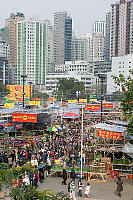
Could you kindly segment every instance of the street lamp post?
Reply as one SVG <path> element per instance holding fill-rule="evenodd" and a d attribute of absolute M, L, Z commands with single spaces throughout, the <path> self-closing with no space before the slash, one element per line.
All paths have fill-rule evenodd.
<path fill-rule="evenodd" d="M 82 161 L 83 153 L 83 109 L 84 109 L 82 104 L 82 122 L 81 135 L 81 179 L 82 179 L 83 165 Z"/>
<path fill-rule="evenodd" d="M 29 82 L 30 86 L 30 101 L 32 97 L 31 90 L 32 82 Z"/>
<path fill-rule="evenodd" d="M 25 78 L 28 76 L 24 75 L 21 75 L 21 78 L 23 78 L 23 94 L 22 92 L 23 98 L 23 109 L 24 107 L 24 98 L 25 94 L 24 89 L 24 84 Z"/>

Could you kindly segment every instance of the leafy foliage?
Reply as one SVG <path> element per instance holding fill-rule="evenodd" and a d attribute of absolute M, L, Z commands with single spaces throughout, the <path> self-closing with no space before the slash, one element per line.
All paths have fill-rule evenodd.
<path fill-rule="evenodd" d="M 34 94 L 35 99 L 36 98 L 40 98 L 46 100 L 48 99 L 49 95 L 47 93 L 43 93 L 36 90 Z"/>
<path fill-rule="evenodd" d="M 6 86 L 6 85 L 0 82 L 0 92 L 2 96 L 5 96 L 10 93 L 10 91 Z"/>
<path fill-rule="evenodd" d="M 57 89 L 56 94 L 58 98 L 60 96 L 61 97 L 63 93 L 64 99 L 72 98 L 70 99 L 76 98 L 77 94 L 77 92 L 78 92 L 82 93 L 85 89 L 84 84 L 83 82 L 79 82 L 79 81 L 73 78 L 68 78 L 70 79 L 65 78 L 61 79 L 60 79 L 57 85 Z"/>

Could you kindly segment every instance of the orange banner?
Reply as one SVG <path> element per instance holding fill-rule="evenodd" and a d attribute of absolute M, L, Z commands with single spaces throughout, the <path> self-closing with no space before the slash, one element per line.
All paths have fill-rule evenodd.
<path fill-rule="evenodd" d="M 100 130 L 99 128 L 98 133 L 98 135 L 97 136 L 105 138 L 112 139 L 120 140 L 121 138 L 121 133 L 119 132 L 113 132 L 104 130 Z"/>
<path fill-rule="evenodd" d="M 86 108 L 84 109 L 89 110 L 100 110 L 101 108 L 101 106 L 99 105 L 86 105 Z"/>
<path fill-rule="evenodd" d="M 52 97 L 47 99 L 50 101 L 57 101 L 57 99 Z"/>
<path fill-rule="evenodd" d="M 72 103 L 76 104 L 77 102 L 77 100 L 68 100 L 68 103 Z"/>
<path fill-rule="evenodd" d="M 33 98 L 33 101 L 40 101 L 40 98 Z"/>
<path fill-rule="evenodd" d="M 111 103 L 104 103 L 101 105 L 105 108 L 113 108 L 113 104 Z"/>
<path fill-rule="evenodd" d="M 12 121 L 15 122 L 26 122 L 37 123 L 37 114 L 33 114 L 21 113 L 12 113 Z"/>
<path fill-rule="evenodd" d="M 87 99 L 79 99 L 79 103 L 87 103 Z"/>

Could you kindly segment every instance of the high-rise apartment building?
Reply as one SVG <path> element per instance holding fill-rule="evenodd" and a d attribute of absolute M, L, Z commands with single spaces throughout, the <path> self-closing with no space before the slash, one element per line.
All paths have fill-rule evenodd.
<path fill-rule="evenodd" d="M 50 21 L 49 20 L 45 20 L 45 21 L 47 24 L 47 30 L 46 35 L 47 33 L 46 38 L 46 73 L 53 72 L 54 70 L 54 29 L 52 25 L 50 25 Z"/>
<path fill-rule="evenodd" d="M 5 57 L 3 58 L 9 59 L 9 45 L 4 41 L 0 41 L 0 57 Z"/>
<path fill-rule="evenodd" d="M 115 4 L 112 4 L 111 7 L 111 15 L 110 34 L 110 51 L 111 57 L 114 56 L 120 56 L 133 53 L 133 1 L 131 0 L 121 0 Z"/>
<path fill-rule="evenodd" d="M 105 61 L 109 61 L 110 59 L 110 27 L 111 13 L 110 12 L 106 14 L 106 23 L 105 38 Z"/>
<path fill-rule="evenodd" d="M 15 13 L 11 13 L 9 18 L 7 19 L 6 20 L 6 26 L 9 30 L 9 51 L 10 57 L 9 55 L 10 61 L 10 65 L 11 67 L 15 67 L 17 64 L 17 25 L 19 21 L 23 21 L 25 19 L 24 14 L 20 13 L 14 14 Z"/>
<path fill-rule="evenodd" d="M 62 64 L 66 62 L 64 61 L 68 61 L 71 60 L 72 36 L 72 18 L 68 16 L 67 17 L 67 12 L 63 11 L 65 12 L 60 12 L 54 13 L 54 50 L 55 64 Z"/>
<path fill-rule="evenodd" d="M 18 41 L 17 45 L 18 49 L 17 54 L 17 80 L 18 84 L 22 84 L 22 80 L 21 76 L 26 74 L 27 78 L 25 79 L 27 85 L 30 81 L 34 85 L 45 85 L 46 62 L 46 38 L 47 26 L 45 22 L 43 21 L 37 20 L 33 18 L 33 19 L 18 22 Z"/>
<path fill-rule="evenodd" d="M 88 43 L 88 39 L 86 38 L 81 38 L 73 37 L 72 40 L 72 61 L 82 61 L 80 60 L 88 61 L 89 57 L 88 51 L 89 51 Z"/>
<path fill-rule="evenodd" d="M 95 20 L 93 23 L 93 33 L 97 33 L 101 32 L 105 38 L 105 21 L 103 20 L 98 19 L 100 20 Z"/>
<path fill-rule="evenodd" d="M 102 33 L 100 31 L 99 33 L 95 33 L 92 35 L 91 48 L 91 60 L 94 62 L 104 61 L 105 59 L 105 38 L 104 38 Z"/>

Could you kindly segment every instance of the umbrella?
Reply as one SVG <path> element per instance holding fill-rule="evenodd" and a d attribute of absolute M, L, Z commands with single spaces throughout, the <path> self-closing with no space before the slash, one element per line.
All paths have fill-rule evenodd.
<path fill-rule="evenodd" d="M 63 118 L 77 118 L 78 116 L 79 115 L 71 111 L 63 115 Z"/>
<path fill-rule="evenodd" d="M 57 132 L 62 130 L 62 127 L 59 125 L 52 125 L 52 126 L 46 129 L 46 131 L 50 131 Z"/>

